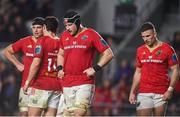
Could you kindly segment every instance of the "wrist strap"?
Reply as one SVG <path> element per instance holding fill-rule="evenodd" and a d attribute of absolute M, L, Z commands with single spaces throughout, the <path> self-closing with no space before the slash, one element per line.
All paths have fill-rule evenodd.
<path fill-rule="evenodd" d="M 61 65 L 57 66 L 56 70 L 57 68 L 57 71 L 59 71 L 63 69 L 63 67 L 64 66 Z"/>
<path fill-rule="evenodd" d="M 102 70 L 102 69 L 97 63 L 94 67 L 93 65 L 93 69 L 96 71 L 94 72 L 99 72 L 97 71 Z"/>

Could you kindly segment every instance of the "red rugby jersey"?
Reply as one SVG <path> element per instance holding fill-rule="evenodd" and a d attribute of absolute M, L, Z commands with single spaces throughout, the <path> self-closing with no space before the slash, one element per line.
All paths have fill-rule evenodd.
<path fill-rule="evenodd" d="M 141 77 L 140 81 L 139 92 L 144 93 L 155 93 L 162 94 L 166 92 L 170 82 L 170 78 L 168 76 L 168 69 L 173 65 L 178 64 L 178 60 L 175 52 L 171 46 L 166 43 L 162 43 L 162 45 L 156 48 L 151 52 L 150 51 L 145 45 L 143 45 L 137 49 L 137 53 L 136 57 L 137 67 L 141 68 Z"/>
<path fill-rule="evenodd" d="M 96 32 L 92 29 L 88 28 L 75 37 L 71 36 L 66 30 L 61 36 L 60 43 L 60 48 L 64 50 L 64 68 L 65 76 L 63 79 L 63 86 L 67 87 L 71 86 L 75 86 L 83 84 L 93 84 L 94 82 L 94 78 L 89 78 L 82 72 L 86 69 L 90 67 L 92 67 L 93 59 L 95 55 L 96 50 L 101 53 L 110 47 L 108 45 L 102 37 Z"/>
<path fill-rule="evenodd" d="M 57 55 L 59 47 L 58 46 L 58 40 L 53 39 L 47 36 L 43 36 L 45 37 L 40 38 L 37 42 L 34 54 L 34 58 L 41 58 L 41 65 L 39 70 L 38 73 L 37 77 L 35 79 L 34 84 L 33 82 L 32 87 L 44 90 L 60 90 L 61 88 L 61 83 L 60 85 L 61 79 L 57 77 L 57 73 L 58 73 L 56 69 L 57 65 Z"/>
<path fill-rule="evenodd" d="M 35 43 L 32 38 L 32 36 L 28 36 L 28 37 L 23 38 L 19 40 L 12 44 L 12 48 L 14 52 L 22 52 L 23 54 L 23 61 L 22 61 L 24 65 L 24 70 L 22 76 L 21 88 L 22 87 L 23 87 L 27 78 L 27 76 L 29 72 L 30 66 L 32 62 L 33 58 L 33 55 L 35 47 Z"/>

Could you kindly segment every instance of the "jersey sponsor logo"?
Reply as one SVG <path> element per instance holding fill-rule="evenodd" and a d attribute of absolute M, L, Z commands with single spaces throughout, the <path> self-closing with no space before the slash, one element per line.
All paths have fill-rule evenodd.
<path fill-rule="evenodd" d="M 27 56 L 33 57 L 34 55 L 31 53 L 26 53 L 26 57 Z"/>
<path fill-rule="evenodd" d="M 83 40 L 85 40 L 89 37 L 87 35 L 83 35 L 81 38 Z"/>
<path fill-rule="evenodd" d="M 106 41 L 102 38 L 101 39 L 100 38 L 101 42 L 104 46 L 107 46 L 108 45 Z"/>
<path fill-rule="evenodd" d="M 177 57 L 175 53 L 171 56 L 173 57 L 171 57 L 173 62 L 177 62 Z"/>
<path fill-rule="evenodd" d="M 143 59 L 142 61 L 141 59 L 141 63 L 162 63 L 164 61 L 162 60 L 150 59 Z"/>
<path fill-rule="evenodd" d="M 84 49 L 88 47 L 84 45 L 69 45 L 71 46 L 66 46 L 65 45 L 64 50 L 76 48 L 80 48 Z"/>
<path fill-rule="evenodd" d="M 48 53 L 49 56 L 57 56 L 57 53 Z"/>
<path fill-rule="evenodd" d="M 40 54 L 42 48 L 41 45 L 37 45 L 35 49 L 35 53 L 38 54 Z"/>

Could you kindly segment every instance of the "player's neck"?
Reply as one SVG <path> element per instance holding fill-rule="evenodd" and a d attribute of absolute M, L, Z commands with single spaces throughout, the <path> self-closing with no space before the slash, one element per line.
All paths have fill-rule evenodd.
<path fill-rule="evenodd" d="M 150 51 L 152 51 L 162 45 L 162 42 L 158 40 L 156 40 L 152 46 L 147 46 Z"/>
<path fill-rule="evenodd" d="M 82 26 L 80 26 L 80 27 L 77 34 L 74 36 L 76 37 L 87 29 L 88 28 L 86 28 Z"/>
<path fill-rule="evenodd" d="M 44 33 L 44 36 L 46 36 L 50 37 L 54 39 L 56 39 L 56 37 L 57 37 L 55 33 L 49 31 L 49 32 Z"/>
<path fill-rule="evenodd" d="M 36 44 L 37 40 L 39 39 L 34 36 L 32 36 L 32 39 Z M 40 37 L 39 37 L 40 38 Z"/>

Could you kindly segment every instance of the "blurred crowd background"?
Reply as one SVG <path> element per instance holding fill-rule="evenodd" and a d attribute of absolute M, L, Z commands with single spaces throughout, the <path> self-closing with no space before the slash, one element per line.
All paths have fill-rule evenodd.
<path fill-rule="evenodd" d="M 27 35 L 31 35 L 31 28 L 30 30 L 31 20 L 38 15 L 44 17 L 50 15 L 54 15 L 60 19 L 59 33 L 63 31 L 62 17 L 65 12 L 70 9 L 73 9 L 79 12 L 82 17 L 83 23 L 86 27 L 91 27 L 98 31 L 109 44 L 115 53 L 115 59 L 112 60 L 110 64 L 103 69 L 103 71 L 97 74 L 96 83 L 96 90 L 93 102 L 88 114 L 91 115 L 102 115 L 107 116 L 111 115 L 120 116 L 131 116 L 135 115 L 135 105 L 131 105 L 128 101 L 130 89 L 135 68 L 135 54 L 137 47 L 143 43 L 142 39 L 139 35 L 139 25 L 146 21 L 150 21 L 155 24 L 158 32 L 158 38 L 163 41 L 169 43 L 174 47 L 180 60 L 180 0 L 0 0 L 0 115 L 5 115 L 10 116 L 19 114 L 18 105 L 18 98 L 21 79 L 21 73 L 17 71 L 17 69 L 2 56 L 2 49 L 8 45 Z M 180 81 L 178 81 L 174 94 L 173 99 L 169 102 L 167 110 L 167 115 L 172 115 L 176 116 L 180 115 Z M 21 54 L 18 54 L 17 57 L 21 58 Z"/>

